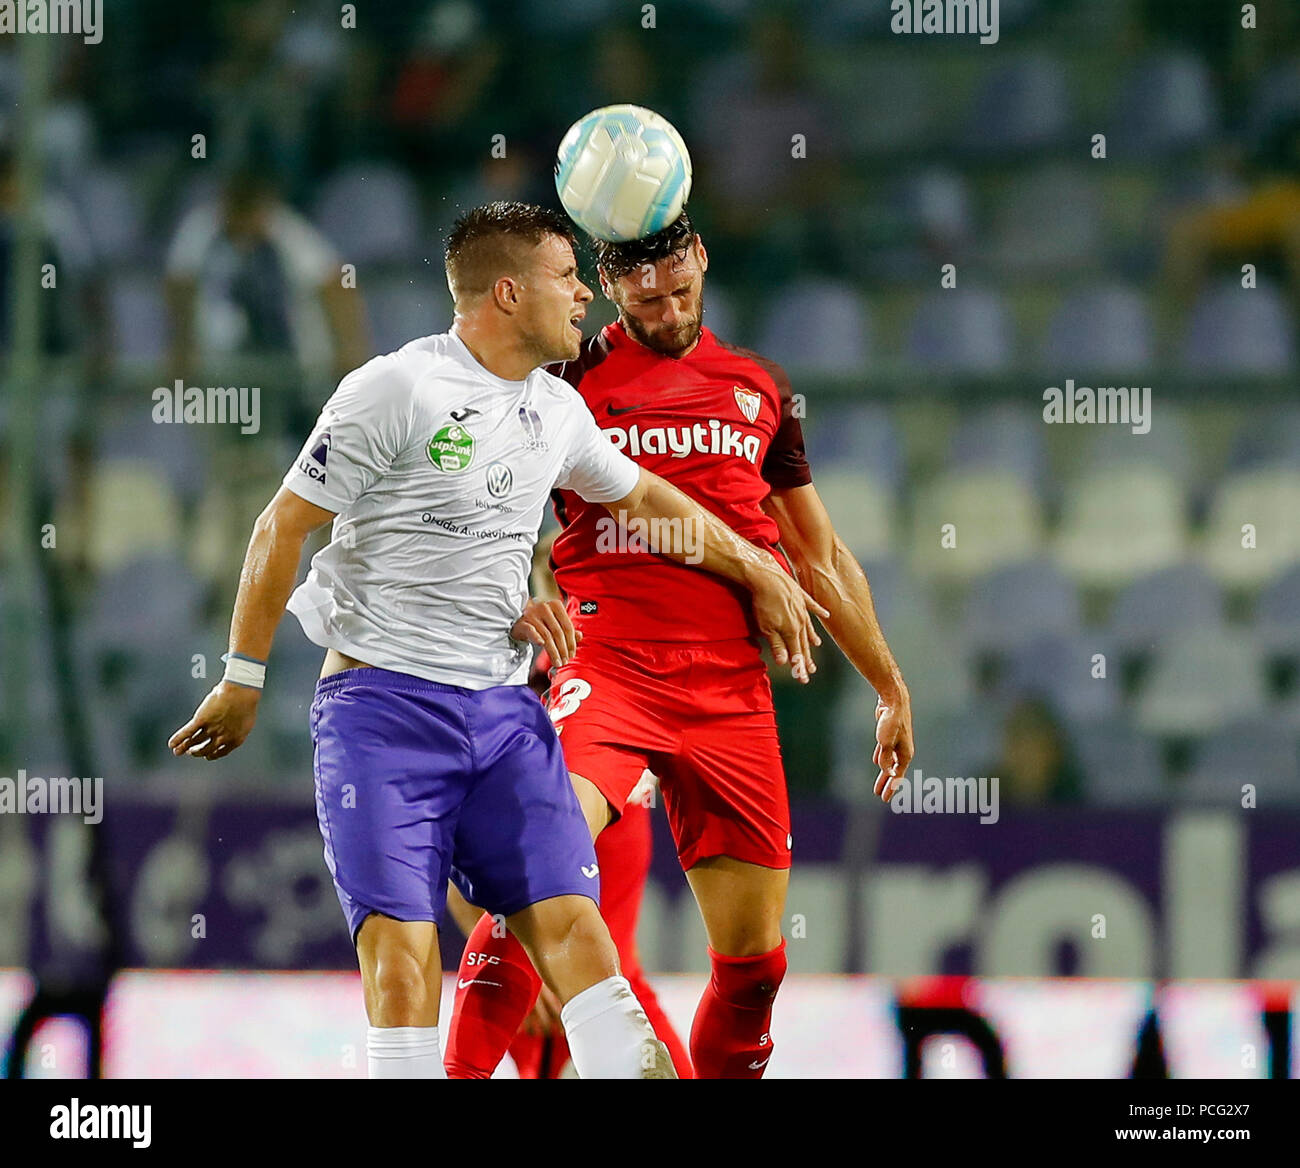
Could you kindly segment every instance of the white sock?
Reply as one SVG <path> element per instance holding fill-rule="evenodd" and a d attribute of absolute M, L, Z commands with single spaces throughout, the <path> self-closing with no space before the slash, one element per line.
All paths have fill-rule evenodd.
<path fill-rule="evenodd" d="M 370 1079 L 445 1079 L 446 1075 L 441 1055 L 438 1027 L 405 1027 L 379 1028 L 371 1026 L 367 1032 L 367 1050 Z"/>
<path fill-rule="evenodd" d="M 653 1051 L 646 1049 L 655 1038 L 653 1030 L 627 980 L 621 976 L 613 976 L 591 986 L 573 997 L 562 1009 L 561 1018 L 568 1041 L 572 1062 L 579 1078 L 640 1078 L 644 1070 L 654 1066 Z"/>

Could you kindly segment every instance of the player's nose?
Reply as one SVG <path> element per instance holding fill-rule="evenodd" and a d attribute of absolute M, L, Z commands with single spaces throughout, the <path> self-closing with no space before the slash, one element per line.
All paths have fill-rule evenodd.
<path fill-rule="evenodd" d="M 581 282 L 579 282 L 576 294 L 576 300 L 580 303 L 585 304 L 591 302 L 594 298 L 594 294 L 590 287 Z"/>

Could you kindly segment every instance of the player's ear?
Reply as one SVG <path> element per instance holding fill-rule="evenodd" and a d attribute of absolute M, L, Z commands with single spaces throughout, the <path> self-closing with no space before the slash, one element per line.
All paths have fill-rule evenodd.
<path fill-rule="evenodd" d="M 493 297 L 498 307 L 509 314 L 515 314 L 519 308 L 519 284 L 513 277 L 501 276 L 493 285 Z"/>
<path fill-rule="evenodd" d="M 602 267 L 598 266 L 597 273 L 601 290 L 603 295 L 612 302 L 614 299 L 612 292 L 612 283 Z"/>
<path fill-rule="evenodd" d="M 700 269 L 702 273 L 707 272 L 708 266 L 708 254 L 701 237 L 697 234 L 694 241 L 699 263 Z"/>

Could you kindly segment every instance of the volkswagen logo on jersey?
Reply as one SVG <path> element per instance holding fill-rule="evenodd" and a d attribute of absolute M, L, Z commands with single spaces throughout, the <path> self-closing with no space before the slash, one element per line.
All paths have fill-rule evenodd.
<path fill-rule="evenodd" d="M 732 387 L 736 402 L 745 418 L 751 423 L 755 422 L 760 411 L 762 402 L 762 398 L 760 394 L 737 385 Z"/>
<path fill-rule="evenodd" d="M 537 411 L 531 407 L 521 405 L 517 414 L 525 435 L 525 448 L 531 451 L 543 452 L 548 449 L 548 443 L 542 440 L 542 420 Z"/>
<path fill-rule="evenodd" d="M 488 466 L 486 473 L 486 484 L 489 494 L 493 497 L 499 499 L 504 498 L 510 491 L 512 484 L 512 470 L 502 462 L 494 462 Z"/>

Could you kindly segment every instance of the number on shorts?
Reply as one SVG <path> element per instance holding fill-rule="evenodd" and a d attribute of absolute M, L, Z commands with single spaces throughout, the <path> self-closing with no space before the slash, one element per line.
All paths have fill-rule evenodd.
<path fill-rule="evenodd" d="M 575 711 L 579 705 L 591 692 L 592 687 L 588 682 L 574 678 L 563 683 L 549 709 L 549 715 L 552 721 L 556 722 Z"/>

